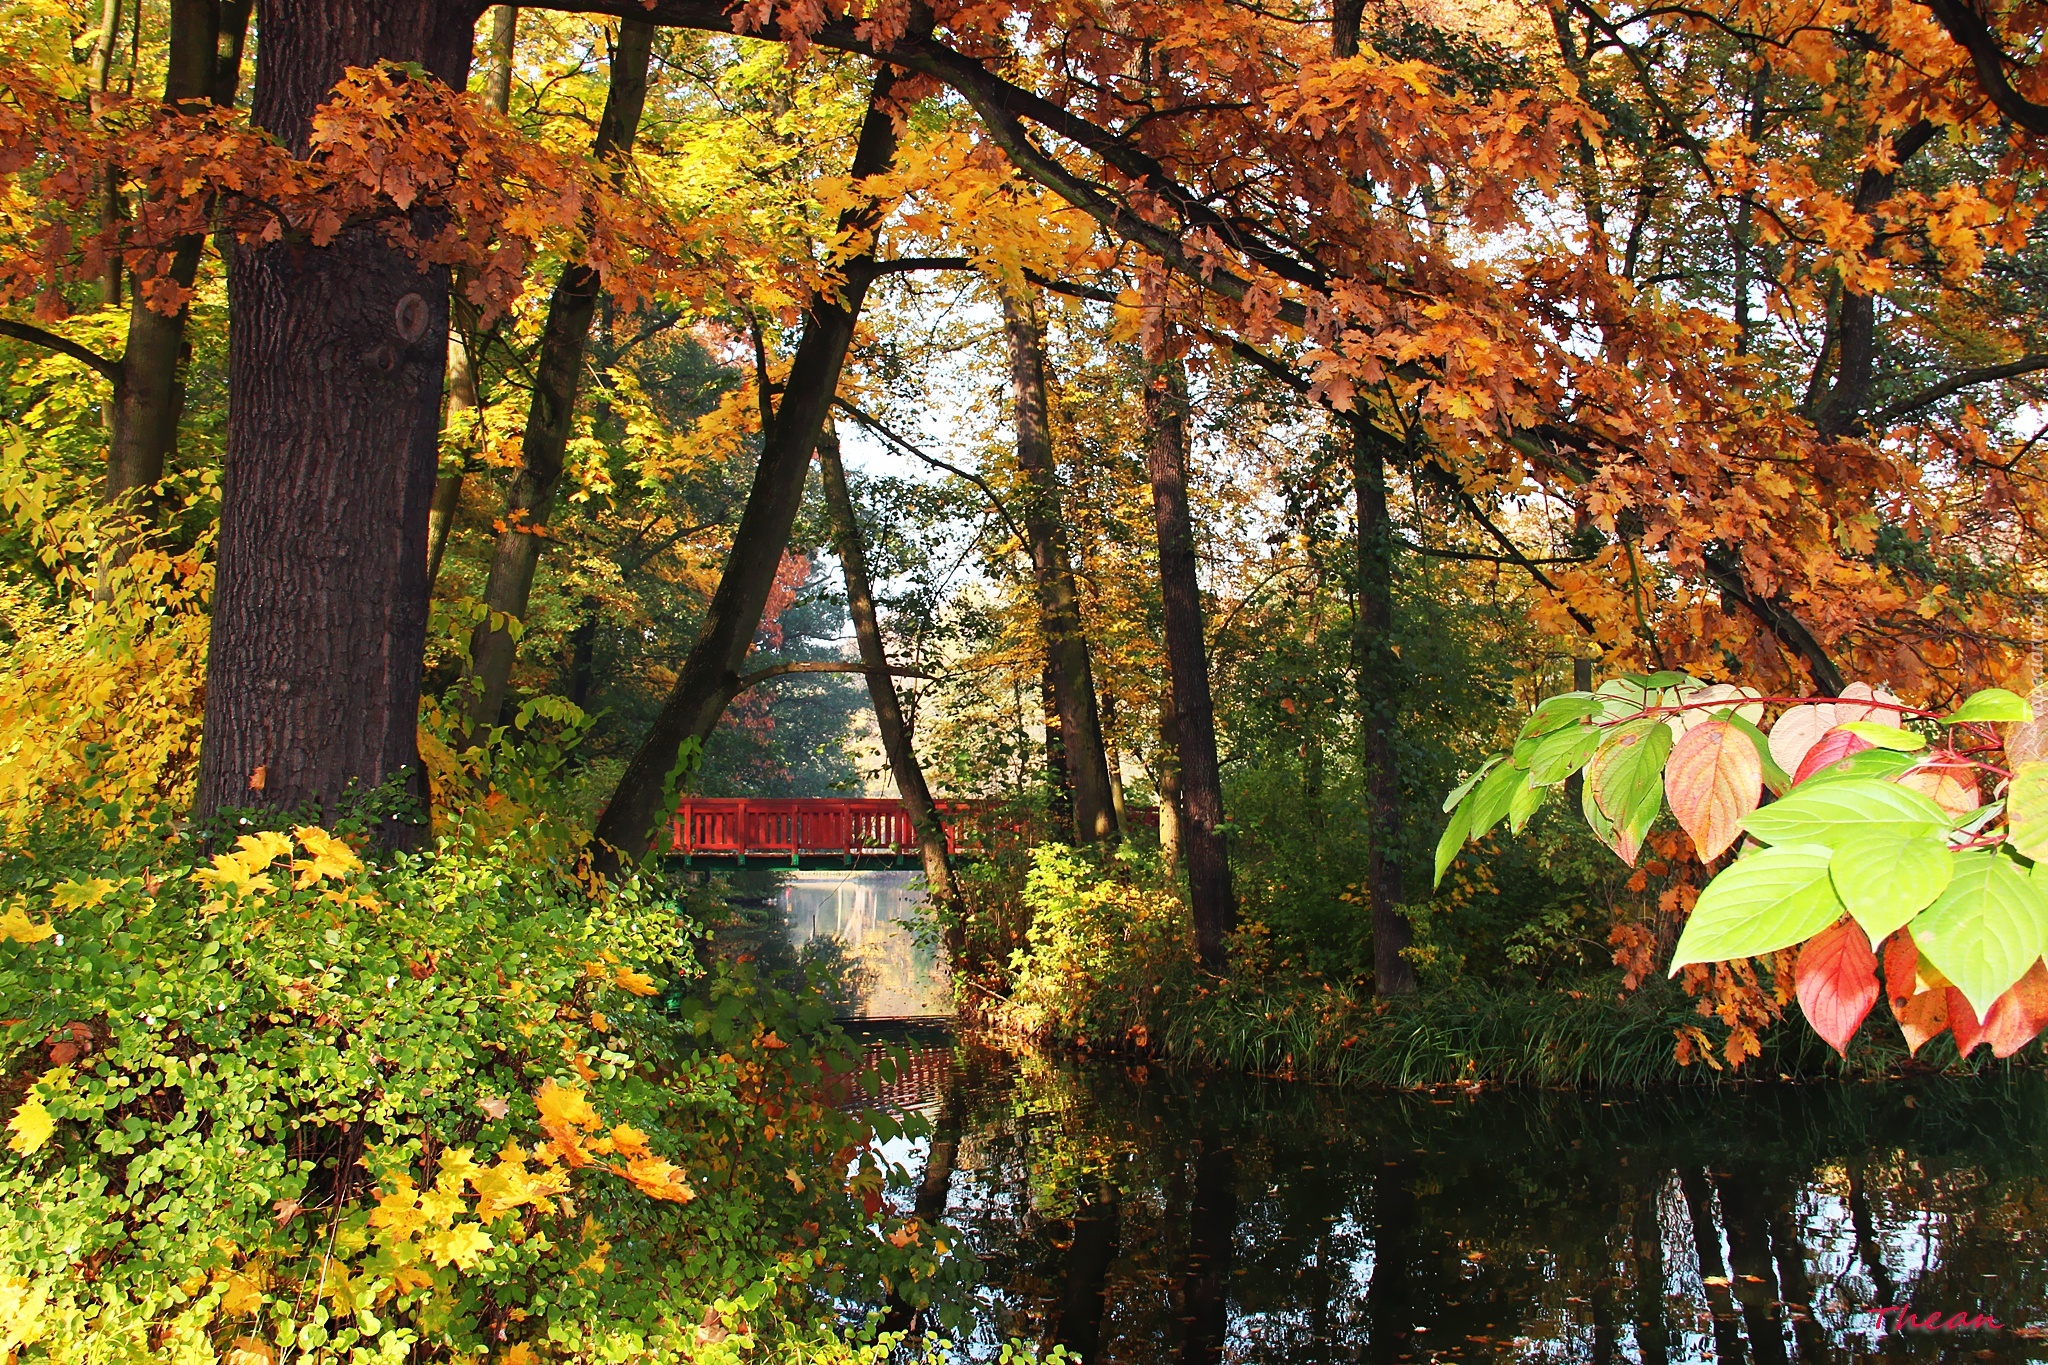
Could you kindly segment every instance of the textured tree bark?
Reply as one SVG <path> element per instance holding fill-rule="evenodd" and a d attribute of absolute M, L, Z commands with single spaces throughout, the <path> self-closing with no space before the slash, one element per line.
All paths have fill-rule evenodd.
<path fill-rule="evenodd" d="M 247 805 L 333 816 L 390 783 L 404 799 L 375 812 L 374 836 L 386 847 L 416 846 L 427 830 L 416 730 L 426 613 L 426 523 L 434 476 L 447 329 L 447 272 L 419 267 L 376 226 L 347 229 L 326 249 L 289 241 L 235 251 L 230 270 L 229 422 L 198 799 L 203 816 Z M 262 42 L 253 120 L 297 156 L 305 154 L 312 115 L 346 68 L 386 60 L 417 64 L 451 86 L 463 84 L 470 52 L 472 12 L 413 0 L 260 0 Z"/>
<path fill-rule="evenodd" d="M 918 839 L 928 894 L 947 908 L 957 904 L 958 891 L 947 854 L 946 837 L 916 755 L 887 659 L 859 528 L 844 471 L 836 432 L 828 422 L 817 444 L 821 483 L 832 521 L 835 546 L 845 577 L 849 609 L 883 746 L 902 801 Z"/>
<path fill-rule="evenodd" d="M 108 409 L 110 437 L 103 501 L 150 523 L 158 515 L 153 493 L 174 447 L 184 400 L 178 374 L 185 347 L 186 307 L 167 314 L 148 307 L 141 289 L 130 289 L 128 333 Z M 231 105 L 239 83 L 239 54 L 249 18 L 250 0 L 173 0 L 164 103 L 178 106 Z M 183 289 L 192 287 L 203 254 L 203 237 L 193 236 L 175 242 L 168 277 Z M 115 539 L 101 568 L 99 594 L 109 593 L 108 574 L 131 557 L 137 541 L 125 535 Z M 108 10 L 118 20 L 117 3 Z"/>
<path fill-rule="evenodd" d="M 1033 294 L 1004 290 L 1002 298 L 1010 354 L 1017 464 L 1024 483 L 1020 509 L 1031 558 L 1048 674 L 1062 742 L 1062 754 L 1072 797 L 1073 834 L 1079 844 L 1117 837 L 1118 831 L 1095 686 L 1068 541 L 1062 519 L 1060 491 L 1050 431 L 1047 371 L 1043 328 Z"/>
<path fill-rule="evenodd" d="M 830 409 L 861 304 L 875 271 L 871 246 L 844 264 L 845 283 L 837 298 L 818 294 L 809 301 L 803 333 L 786 382 L 785 395 L 768 432 L 730 553 L 697 638 L 662 709 L 621 778 L 593 835 L 599 869 L 610 873 L 645 854 L 664 812 L 668 779 L 687 740 L 701 743 L 715 725 L 751 644 L 800 505 L 810 459 Z M 897 76 L 886 65 L 877 73 L 850 172 L 858 178 L 884 173 L 894 161 L 898 135 L 887 104 Z M 873 232 L 884 206 L 870 199 L 841 213 L 840 228 L 857 238 Z"/>
<path fill-rule="evenodd" d="M 522 447 L 522 464 L 508 489 L 499 536 L 482 596 L 488 614 L 472 632 L 470 666 L 464 699 L 468 746 L 480 745 L 498 720 L 518 651 L 511 623 L 525 618 L 574 419 L 588 339 L 602 285 L 599 272 L 580 262 L 565 264 L 551 299 L 544 327 Z M 613 162 L 616 178 L 631 150 L 644 107 L 655 27 L 640 20 L 622 20 L 612 58 L 609 88 L 592 149 L 595 160 Z"/>
<path fill-rule="evenodd" d="M 1360 411 L 1345 415 L 1353 443 L 1357 536 L 1357 609 L 1354 644 L 1360 720 L 1359 751 L 1366 788 L 1368 819 L 1367 882 L 1372 904 L 1375 993 L 1382 996 L 1408 995 L 1417 990 L 1413 964 L 1404 954 L 1413 942 L 1412 926 L 1399 909 L 1406 899 L 1399 855 L 1401 824 L 1397 734 L 1401 683 L 1398 661 L 1392 649 L 1394 533 L 1388 512 L 1384 462 L 1377 432 Z"/>
<path fill-rule="evenodd" d="M 473 312 L 463 300 L 459 281 L 450 305 L 452 317 L 447 368 L 447 396 L 444 430 L 456 430 L 467 424 L 480 404 L 476 359 L 471 350 L 476 329 Z M 503 4 L 492 11 L 493 25 L 488 51 L 491 64 L 485 87 L 485 104 L 500 114 L 508 113 L 516 42 L 518 7 Z M 429 515 L 428 588 L 431 595 L 439 573 L 455 518 L 459 511 L 465 476 L 462 465 L 438 474 Z"/>
<path fill-rule="evenodd" d="M 1202 961 L 1214 971 L 1226 967 L 1227 938 L 1235 926 L 1235 900 L 1222 827 L 1224 818 L 1213 706 L 1197 572 L 1198 566 L 1186 487 L 1186 379 L 1177 358 L 1157 363 L 1144 394 L 1149 429 L 1148 468 L 1153 494 L 1162 600 L 1162 624 L 1168 658 L 1186 821 L 1182 836 L 1197 945 Z"/>

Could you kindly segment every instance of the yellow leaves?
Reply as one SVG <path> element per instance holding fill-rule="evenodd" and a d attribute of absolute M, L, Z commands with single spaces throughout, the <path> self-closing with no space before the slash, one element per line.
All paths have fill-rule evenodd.
<path fill-rule="evenodd" d="M 449 1228 L 423 1240 L 421 1246 L 433 1263 L 444 1267 L 451 1264 L 464 1271 L 471 1269 L 479 1258 L 494 1245 L 491 1237 L 477 1223 L 466 1223 Z"/>
<path fill-rule="evenodd" d="M 635 1157 L 627 1163 L 622 1173 L 637 1189 L 653 1198 L 680 1203 L 694 1199 L 695 1192 L 682 1177 L 682 1171 L 667 1160 L 651 1155 Z"/>
<path fill-rule="evenodd" d="M 56 931 L 52 925 L 34 923 L 29 919 L 23 906 L 18 902 L 9 907 L 5 914 L 0 916 L 0 940 L 10 940 L 24 944 L 33 944 L 51 937 Z"/>
<path fill-rule="evenodd" d="M 52 889 L 52 905 L 59 912 L 95 907 L 120 885 L 116 881 L 105 878 L 92 878 L 84 881 L 66 880 Z"/>
<path fill-rule="evenodd" d="M 308 856 L 292 863 L 293 870 L 299 874 L 295 882 L 296 887 L 304 888 L 326 878 L 341 879 L 362 869 L 361 861 L 347 844 L 327 831 L 316 826 L 301 826 L 294 829 L 293 834 Z"/>
<path fill-rule="evenodd" d="M 616 984 L 631 993 L 640 996 L 650 996 L 657 993 L 658 987 L 650 975 L 622 966 L 617 969 L 615 976 Z"/>
<path fill-rule="evenodd" d="M 401 1173 L 395 1177 L 395 1189 L 379 1194 L 376 1207 L 369 1216 L 369 1225 L 386 1234 L 381 1240 L 390 1245 L 407 1242 L 428 1225 L 428 1218 L 421 1209 L 418 1193 L 410 1176 Z"/>
<path fill-rule="evenodd" d="M 55 1129 L 55 1120 L 46 1107 L 41 1097 L 31 1090 L 18 1107 L 6 1126 L 13 1135 L 8 1142 L 9 1150 L 19 1155 L 30 1155 L 47 1143 Z"/>

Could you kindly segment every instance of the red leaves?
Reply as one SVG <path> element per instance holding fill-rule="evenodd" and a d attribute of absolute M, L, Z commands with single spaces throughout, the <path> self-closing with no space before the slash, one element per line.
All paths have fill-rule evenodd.
<path fill-rule="evenodd" d="M 1981 1021 L 1964 995 L 1929 967 L 1923 971 L 1917 949 L 1908 931 L 1901 930 L 1887 940 L 1884 951 L 1884 970 L 1889 1002 L 1912 1054 L 1945 1029 L 1953 1031 L 1959 1056 L 1966 1057 L 1977 1047 L 1988 1043 L 1998 1059 L 2013 1055 L 2048 1027 L 2048 966 L 2038 959 L 2021 979 L 1999 997 Z"/>
<path fill-rule="evenodd" d="M 1745 733 L 1725 720 L 1710 720 L 1689 730 L 1673 748 L 1664 773 L 1666 794 L 1673 814 L 1691 837 L 1702 861 L 1709 861 L 1725 851 L 1740 835 L 1742 820 L 1756 809 L 1761 797 L 1762 763 L 1755 745 Z"/>
<path fill-rule="evenodd" d="M 1846 1046 L 1878 999 L 1877 961 L 1862 930 L 1853 920 L 1845 919 L 1809 940 L 1800 951 L 1795 972 L 1798 1000 L 1810 1024 L 1838 1053 L 1846 1054 Z"/>
<path fill-rule="evenodd" d="M 1874 747 L 1869 741 L 1839 728 L 1834 728 L 1827 731 L 1806 753 L 1794 774 L 1794 784 L 1803 781 L 1815 773 L 1854 754 Z"/>

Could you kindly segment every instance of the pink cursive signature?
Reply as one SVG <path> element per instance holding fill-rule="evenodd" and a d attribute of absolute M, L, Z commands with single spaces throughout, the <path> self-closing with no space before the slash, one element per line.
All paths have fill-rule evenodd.
<path fill-rule="evenodd" d="M 1945 1316 L 1937 1310 L 1924 1316 L 1916 1316 L 1906 1305 L 1894 1305 L 1877 1310 L 1876 1315 L 1889 1331 L 1926 1331 L 1953 1332 L 2002 1330 L 2002 1325 L 1990 1314 L 1975 1314 L 1958 1311 Z"/>

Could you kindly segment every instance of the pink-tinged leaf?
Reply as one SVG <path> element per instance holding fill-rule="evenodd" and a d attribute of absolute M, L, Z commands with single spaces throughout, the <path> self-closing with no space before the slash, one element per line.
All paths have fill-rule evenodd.
<path fill-rule="evenodd" d="M 1901 713 L 1897 708 L 1900 698 L 1884 687 L 1873 688 L 1869 683 L 1855 682 L 1845 687 L 1834 703 L 1834 723 L 1838 725 L 1861 721 L 1898 726 L 1901 720 Z M 1859 702 L 1889 703 L 1889 705 L 1858 705 Z"/>
<path fill-rule="evenodd" d="M 1976 810 L 1983 805 L 1975 768 L 1956 755 L 1956 760 L 1949 762 L 1930 762 L 1915 768 L 1896 779 L 1899 785 L 1920 792 L 1952 815 L 1960 818 Z"/>
<path fill-rule="evenodd" d="M 1738 727 L 1724 720 L 1711 720 L 1688 730 L 1673 748 L 1664 773 L 1666 795 L 1673 814 L 1692 839 L 1700 858 L 1705 862 L 1721 855 L 1740 835 L 1743 820 L 1759 806 L 1762 786 L 1762 762 L 1755 745 Z"/>
<path fill-rule="evenodd" d="M 1809 1023 L 1838 1053 L 1846 1054 L 1846 1047 L 1879 997 L 1876 957 L 1864 932 L 1852 921 L 1844 920 L 1810 939 L 1800 951 L 1795 971 L 1798 1000 Z"/>
<path fill-rule="evenodd" d="M 1779 717 L 1770 730 L 1768 740 L 1772 758 L 1785 772 L 1796 774 L 1807 754 L 1822 737 L 1837 724 L 1834 705 L 1827 703 L 1792 707 Z"/>
<path fill-rule="evenodd" d="M 2003 1059 L 2016 1053 L 2048 1026 L 2048 966 L 2037 960 L 2024 977 L 1994 1002 L 1984 1022 L 1985 1035 L 1996 1057 Z"/>
<path fill-rule="evenodd" d="M 1811 748 L 1794 771 L 1794 785 L 1802 782 L 1814 774 L 1854 754 L 1874 747 L 1868 740 L 1839 728 L 1829 729 Z"/>

